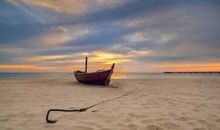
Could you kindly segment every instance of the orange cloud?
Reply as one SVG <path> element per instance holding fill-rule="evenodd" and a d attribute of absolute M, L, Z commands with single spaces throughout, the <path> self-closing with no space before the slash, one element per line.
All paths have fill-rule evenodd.
<path fill-rule="evenodd" d="M 122 73 L 127 73 L 128 72 L 128 68 L 116 68 L 115 72 Z"/>
<path fill-rule="evenodd" d="M 91 58 L 89 58 L 89 61 L 92 62 L 98 62 L 104 64 L 120 63 L 122 63 L 132 61 L 125 56 L 126 55 L 114 53 L 101 51 L 94 51 L 96 52 L 88 53 L 87 52 L 87 56 L 91 56 Z"/>
<path fill-rule="evenodd" d="M 35 71 L 39 70 L 48 71 L 71 71 L 71 72 L 78 69 L 84 70 L 84 64 L 85 60 L 84 57 L 87 56 L 89 57 L 88 62 L 88 68 L 90 72 L 95 71 L 99 69 L 108 69 L 110 68 L 112 63 L 116 63 L 115 73 L 116 72 L 127 72 L 131 70 L 134 71 L 134 69 L 135 68 L 135 70 L 141 68 L 133 64 L 135 61 L 130 58 L 132 58 L 138 55 L 144 55 L 148 54 L 148 51 L 140 51 L 131 50 L 127 55 L 123 54 L 116 53 L 103 51 L 85 52 L 63 55 L 45 55 L 41 56 L 21 57 L 16 59 L 16 60 L 24 62 L 31 64 L 44 65 L 52 65 L 52 67 L 45 67 L 33 65 L 1 65 L 0 69 L 10 69 L 22 71 L 21 68 L 25 71 Z M 132 65 L 136 66 L 132 69 L 131 68 Z M 74 64 L 71 66 L 66 66 L 70 64 Z"/>
<path fill-rule="evenodd" d="M 31 5 L 45 8 L 59 12 L 66 13 L 80 13 L 86 10 L 88 5 L 84 0 L 22 0 L 23 3 Z"/>
<path fill-rule="evenodd" d="M 165 71 L 180 72 L 188 72 L 197 71 L 201 72 L 216 71 L 220 71 L 220 63 L 208 63 L 204 64 L 167 64 L 157 65 L 157 67 L 161 68 L 161 71 Z"/>
<path fill-rule="evenodd" d="M 30 69 L 43 70 L 51 69 L 51 67 L 44 67 L 32 65 L 0 65 L 0 69 Z"/>
<path fill-rule="evenodd" d="M 52 27 L 53 31 L 47 33 L 43 35 L 40 35 L 37 37 L 32 38 L 27 41 L 27 42 L 34 43 L 33 45 L 35 46 L 46 47 L 57 47 L 62 45 L 70 41 L 81 37 L 89 33 L 89 30 L 84 28 L 80 28 L 80 27 L 74 30 L 75 29 L 64 27 L 65 26 L 60 26 L 58 27 Z"/>
<path fill-rule="evenodd" d="M 32 62 L 33 61 L 40 61 L 49 60 L 53 60 L 65 58 L 71 56 L 69 55 L 50 55 L 46 56 L 37 56 L 22 58 L 18 58 L 19 60 L 24 61 Z"/>
<path fill-rule="evenodd" d="M 26 72 L 31 71 L 36 71 L 40 72 L 38 71 L 42 72 L 40 71 L 53 72 L 74 72 L 72 71 L 77 70 L 75 69 L 81 67 L 79 66 L 75 66 L 71 65 L 67 66 L 59 66 L 51 67 L 45 66 L 29 65 L 0 65 L 0 70 L 3 71 L 13 71 L 11 72 L 18 71 L 24 72 L 28 71 Z"/>
<path fill-rule="evenodd" d="M 25 57 L 17 58 L 17 60 L 22 61 L 29 62 L 44 61 L 48 61 L 53 60 L 50 62 L 55 62 L 59 63 L 63 62 L 64 63 L 84 63 L 85 61 L 84 57 L 88 56 L 89 58 L 89 63 L 95 63 L 104 64 L 108 65 L 114 63 L 121 63 L 132 62 L 132 60 L 128 58 L 133 57 L 133 51 L 132 53 L 132 57 L 131 54 L 127 55 L 114 53 L 101 51 L 97 51 L 89 53 L 85 52 L 73 54 L 63 55 L 49 55 L 39 56 Z M 78 58 L 72 60 L 73 57 Z M 145 52 L 141 52 L 139 53 L 143 53 Z M 69 59 L 64 59 L 67 58 Z M 136 55 L 136 52 L 135 53 Z"/>
<path fill-rule="evenodd" d="M 48 55 L 38 56 L 24 57 L 20 57 L 15 60 L 29 62 L 38 62 L 38 63 L 42 61 L 46 61 L 56 63 L 81 63 L 85 62 L 84 57 L 81 56 L 85 53 L 77 53 L 75 54 L 59 55 Z M 83 57 L 79 59 L 71 59 L 75 57 Z"/>
<path fill-rule="evenodd" d="M 62 30 L 59 28 L 61 31 L 50 32 L 46 34 L 42 35 L 41 35 L 38 37 L 32 38 L 34 39 L 29 39 L 28 43 L 29 42 L 36 43 L 34 46 L 52 47 L 56 47 L 62 45 L 62 44 L 67 42 L 73 39 L 72 35 L 71 37 L 67 32 L 64 31 L 68 31 L 64 29 L 66 28 L 62 28 Z"/>

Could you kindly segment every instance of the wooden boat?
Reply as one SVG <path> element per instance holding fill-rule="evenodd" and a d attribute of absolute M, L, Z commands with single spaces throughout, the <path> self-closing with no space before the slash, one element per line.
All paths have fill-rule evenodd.
<path fill-rule="evenodd" d="M 102 85 L 106 86 L 104 85 L 109 85 L 110 79 L 111 79 L 111 75 L 112 75 L 115 64 L 113 63 L 112 67 L 110 68 L 112 69 L 106 70 L 99 70 L 95 72 L 93 72 L 87 73 L 87 59 L 88 59 L 86 56 L 85 68 L 85 72 L 81 71 L 78 71 L 80 70 L 74 72 L 75 77 L 78 82 L 89 84 L 95 84 Z"/>

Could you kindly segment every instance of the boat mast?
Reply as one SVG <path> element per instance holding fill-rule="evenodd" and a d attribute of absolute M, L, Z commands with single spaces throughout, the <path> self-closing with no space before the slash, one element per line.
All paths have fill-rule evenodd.
<path fill-rule="evenodd" d="M 87 73 L 87 63 L 88 57 L 86 57 L 85 60 L 85 73 Z"/>

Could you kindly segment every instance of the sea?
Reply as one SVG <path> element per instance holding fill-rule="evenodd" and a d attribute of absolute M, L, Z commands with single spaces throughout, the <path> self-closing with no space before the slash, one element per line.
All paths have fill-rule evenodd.
<path fill-rule="evenodd" d="M 172 74 L 166 73 L 113 73 L 112 78 L 113 79 L 136 79 L 153 78 L 192 78 L 205 77 L 209 78 L 210 77 L 220 77 L 220 74 L 218 73 L 170 73 Z M 9 72 L 11 73 L 7 73 L 3 72 L 5 73 L 0 73 L 0 79 L 55 79 L 53 80 L 65 78 L 68 79 L 74 78 L 74 74 L 72 73 L 26 73 L 28 72 L 22 73 L 24 72 L 15 73 Z"/>

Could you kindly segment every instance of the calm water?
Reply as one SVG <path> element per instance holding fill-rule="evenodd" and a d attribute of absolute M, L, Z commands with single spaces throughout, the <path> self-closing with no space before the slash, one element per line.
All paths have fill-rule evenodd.
<path fill-rule="evenodd" d="M 145 78 L 187 78 L 204 77 L 220 77 L 220 74 L 172 74 L 154 73 L 114 73 L 112 77 L 114 79 L 125 79 Z M 73 73 L 0 73 L 0 79 L 35 79 L 59 79 L 66 78 L 70 79 L 74 77 Z"/>

